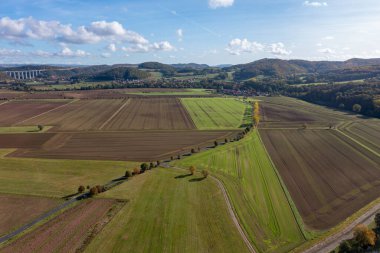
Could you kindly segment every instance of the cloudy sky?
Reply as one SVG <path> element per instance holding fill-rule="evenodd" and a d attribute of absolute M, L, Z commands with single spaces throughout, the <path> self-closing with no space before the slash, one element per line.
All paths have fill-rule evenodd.
<path fill-rule="evenodd" d="M 343 60 L 355 57 L 367 58 L 380 57 L 380 0 L 374 0 L 219 0 L 109 0 L 14 0 L 0 2 L 0 63 L 47 63 L 92 64 L 137 63 L 148 61 L 158 61 L 168 63 L 185 63 L 189 62 L 206 63 L 211 65 L 244 63 L 263 58 L 301 59 L 314 60 Z"/>

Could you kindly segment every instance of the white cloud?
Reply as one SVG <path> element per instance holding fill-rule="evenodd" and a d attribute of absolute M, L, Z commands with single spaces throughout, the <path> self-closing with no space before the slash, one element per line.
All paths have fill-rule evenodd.
<path fill-rule="evenodd" d="M 287 56 L 291 54 L 292 53 L 291 51 L 286 49 L 284 44 L 280 42 L 278 43 L 274 43 L 269 45 L 269 52 L 275 55 L 283 56 Z"/>
<path fill-rule="evenodd" d="M 183 39 L 183 30 L 181 29 L 177 29 L 176 33 L 178 38 L 178 42 L 179 40 L 181 42 Z"/>
<path fill-rule="evenodd" d="M 75 29 L 74 30 L 70 24 L 62 24 L 58 21 L 49 21 L 37 20 L 31 17 L 18 19 L 12 19 L 8 17 L 0 18 L 0 38 L 8 40 L 18 41 L 22 41 L 27 39 L 46 40 L 58 41 L 75 44 L 81 44 L 96 43 L 103 40 L 110 41 L 120 41 L 134 43 L 147 44 L 148 40 L 141 35 L 133 31 L 130 31 L 124 28 L 123 25 L 115 21 L 111 22 L 101 21 L 92 22 L 89 26 L 80 26 Z"/>
<path fill-rule="evenodd" d="M 241 39 L 238 38 L 231 40 L 226 49 L 230 54 L 235 55 L 240 55 L 243 53 L 249 53 L 268 52 L 274 55 L 281 56 L 287 56 L 291 54 L 292 52 L 286 48 L 284 44 L 282 42 L 274 43 L 267 45 L 254 41 L 252 41 L 252 42 L 247 39 Z"/>
<path fill-rule="evenodd" d="M 164 41 L 160 42 L 156 42 L 148 44 L 136 44 L 132 46 L 126 47 L 122 47 L 122 50 L 126 52 L 137 53 L 145 53 L 155 51 L 176 51 L 176 48 L 169 43 L 168 41 Z"/>
<path fill-rule="evenodd" d="M 100 55 L 104 58 L 110 58 L 111 56 L 111 54 L 109 53 L 103 53 Z"/>
<path fill-rule="evenodd" d="M 1 49 L 0 47 L 0 56 L 4 57 L 8 57 L 19 56 L 23 55 L 22 51 L 18 50 L 10 49 Z"/>
<path fill-rule="evenodd" d="M 251 42 L 246 39 L 241 39 L 237 38 L 232 40 L 231 40 L 226 49 L 230 54 L 235 55 L 239 55 L 242 53 L 254 53 L 259 51 L 263 51 L 265 48 L 266 47 L 262 44 L 255 41 Z"/>
<path fill-rule="evenodd" d="M 233 5 L 234 4 L 234 0 L 209 0 L 209 7 L 213 9 L 219 8 L 222 7 L 229 7 Z"/>
<path fill-rule="evenodd" d="M 90 54 L 82 50 L 78 50 L 74 51 L 69 48 L 65 46 L 58 54 L 57 52 L 57 56 L 70 57 L 82 57 L 87 56 Z"/>
<path fill-rule="evenodd" d="M 319 49 L 318 51 L 319 53 L 328 54 L 334 54 L 335 52 L 335 50 L 328 48 L 322 48 L 324 49 Z"/>
<path fill-rule="evenodd" d="M 306 1 L 302 4 L 305 6 L 312 7 L 326 7 L 328 6 L 327 2 L 313 1 Z"/>
<path fill-rule="evenodd" d="M 323 40 L 333 40 L 336 38 L 332 36 L 326 36 L 321 39 Z"/>
<path fill-rule="evenodd" d="M 376 55 L 377 54 L 380 54 L 380 50 L 375 50 Z"/>
<path fill-rule="evenodd" d="M 114 52 L 117 50 L 116 45 L 113 43 L 112 43 L 108 45 L 107 48 L 109 51 Z"/>

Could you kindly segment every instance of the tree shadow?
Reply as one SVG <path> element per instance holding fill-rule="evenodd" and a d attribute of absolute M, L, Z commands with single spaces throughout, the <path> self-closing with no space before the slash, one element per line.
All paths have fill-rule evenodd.
<path fill-rule="evenodd" d="M 63 199 L 67 199 L 75 196 L 81 193 L 77 192 L 76 193 L 70 194 L 63 197 L 61 198 Z"/>
<path fill-rule="evenodd" d="M 197 182 L 202 181 L 207 178 L 205 177 L 201 177 L 199 178 L 194 178 L 189 180 L 189 182 Z"/>
<path fill-rule="evenodd" d="M 183 174 L 185 175 L 180 175 L 173 177 L 176 179 L 186 178 L 187 177 L 193 175 L 191 174 Z"/>

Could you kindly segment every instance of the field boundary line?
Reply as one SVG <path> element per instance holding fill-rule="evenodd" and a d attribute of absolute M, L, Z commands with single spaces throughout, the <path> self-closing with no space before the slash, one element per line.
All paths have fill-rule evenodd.
<path fill-rule="evenodd" d="M 0 102 L 0 106 L 9 102 L 10 101 L 6 101 L 1 103 Z"/>
<path fill-rule="evenodd" d="M 113 114 L 100 126 L 99 130 L 102 130 L 113 118 L 117 116 L 117 114 L 119 114 L 122 109 L 130 103 L 130 99 L 127 99 L 125 103 L 122 105 L 120 107 L 117 111 Z"/>
<path fill-rule="evenodd" d="M 210 176 L 217 184 L 219 188 L 222 192 L 228 211 L 232 220 L 248 249 L 251 253 L 257 253 L 257 252 L 251 243 L 243 229 L 242 225 L 240 224 L 239 220 L 236 215 L 232 204 L 230 200 L 226 189 L 223 184 L 221 180 L 219 180 L 216 176 L 210 175 Z M 161 164 L 162 167 L 171 168 L 182 170 L 186 170 L 184 169 L 179 167 L 173 166 L 168 163 L 164 163 L 166 164 Z"/>
<path fill-rule="evenodd" d="M 356 139 L 345 133 L 339 129 L 336 129 L 337 132 L 343 135 L 356 143 L 362 147 L 366 149 L 377 156 L 380 157 L 380 154 L 374 150 L 365 145 L 361 142 Z"/>
<path fill-rule="evenodd" d="M 302 218 L 302 217 L 299 213 L 297 208 L 291 197 L 290 193 L 287 189 L 285 184 L 282 179 L 281 176 L 278 171 L 268 152 L 264 143 L 262 140 L 259 130 L 257 128 L 257 135 L 262 146 L 272 166 L 278 180 L 279 180 L 281 187 L 283 190 L 293 215 L 303 236 L 305 241 L 309 240 L 308 239 L 307 232 L 305 231 L 304 224 Z"/>
<path fill-rule="evenodd" d="M 17 125 L 23 123 L 27 121 L 35 118 L 46 114 L 53 111 L 57 110 L 63 107 L 68 106 L 68 105 L 78 101 L 77 99 L 72 100 L 74 101 L 70 101 L 70 102 L 57 107 L 50 110 L 46 111 L 42 113 L 29 118 L 23 120 L 14 124 L 15 125 Z"/>

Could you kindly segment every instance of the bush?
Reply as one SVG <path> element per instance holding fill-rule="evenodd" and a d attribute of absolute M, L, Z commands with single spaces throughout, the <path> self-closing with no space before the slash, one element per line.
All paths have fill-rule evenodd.
<path fill-rule="evenodd" d="M 161 162 L 158 160 L 156 164 L 156 167 L 160 166 Z"/>
<path fill-rule="evenodd" d="M 125 173 L 125 177 L 128 178 L 132 176 L 132 174 L 128 169 Z"/>
<path fill-rule="evenodd" d="M 98 188 L 96 187 L 92 187 L 89 192 L 89 193 L 91 197 L 96 195 L 100 192 L 98 192 Z"/>
<path fill-rule="evenodd" d="M 150 169 L 154 168 L 154 164 L 151 162 L 150 161 L 149 169 Z"/>
<path fill-rule="evenodd" d="M 202 174 L 204 178 L 207 178 L 209 174 L 210 173 L 206 170 L 202 170 Z"/>
<path fill-rule="evenodd" d="M 78 193 L 83 193 L 85 191 L 85 187 L 82 185 L 81 184 L 78 188 Z"/>
<path fill-rule="evenodd" d="M 192 155 L 193 154 L 195 153 L 195 149 L 193 147 L 191 150 Z"/>
<path fill-rule="evenodd" d="M 90 186 L 88 184 L 86 188 L 89 189 L 90 189 Z"/>
<path fill-rule="evenodd" d="M 133 173 L 133 175 L 137 175 L 141 173 L 141 170 L 138 168 L 134 168 L 133 171 L 132 175 Z"/>
<path fill-rule="evenodd" d="M 214 146 L 217 147 L 218 146 L 218 142 L 216 141 L 214 141 Z"/>
<path fill-rule="evenodd" d="M 194 166 L 190 166 L 189 169 L 189 171 L 191 174 L 192 175 L 195 173 L 196 169 Z"/>
<path fill-rule="evenodd" d="M 105 192 L 106 191 L 105 187 L 101 185 L 97 185 L 96 187 L 99 194 L 100 193 Z"/>
<path fill-rule="evenodd" d="M 39 131 L 42 131 L 44 127 L 45 126 L 39 125 L 37 126 Z"/>
<path fill-rule="evenodd" d="M 147 163 L 143 163 L 140 165 L 141 171 L 141 172 L 145 172 L 145 170 L 149 169 L 149 167 Z"/>

